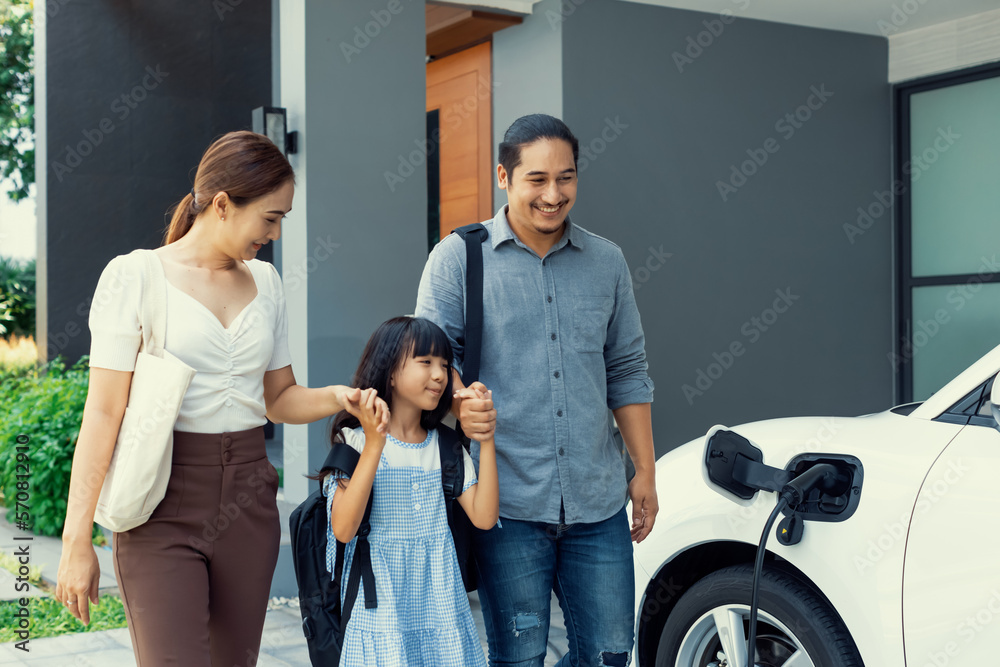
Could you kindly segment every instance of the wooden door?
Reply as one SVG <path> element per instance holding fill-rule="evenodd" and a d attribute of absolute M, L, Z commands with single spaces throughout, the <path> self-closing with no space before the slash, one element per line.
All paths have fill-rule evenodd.
<path fill-rule="evenodd" d="M 439 147 L 440 181 L 440 239 L 444 237 L 456 227 L 493 218 L 494 213 L 492 203 L 493 181 L 491 109 L 491 42 L 486 42 L 431 62 L 427 66 L 427 111 L 438 110 L 438 137 L 428 136 L 429 145 Z"/>

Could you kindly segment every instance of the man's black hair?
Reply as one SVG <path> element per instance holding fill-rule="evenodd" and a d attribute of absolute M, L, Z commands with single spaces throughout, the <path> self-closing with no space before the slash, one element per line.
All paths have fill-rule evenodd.
<path fill-rule="evenodd" d="M 566 141 L 571 145 L 575 167 L 577 163 L 579 151 L 579 143 L 566 124 L 560 119 L 544 114 L 533 114 L 520 117 L 514 121 L 506 131 L 503 140 L 499 145 L 498 158 L 508 175 L 508 179 L 512 178 L 514 168 L 521 164 L 521 151 L 522 147 L 541 139 L 560 139 Z"/>

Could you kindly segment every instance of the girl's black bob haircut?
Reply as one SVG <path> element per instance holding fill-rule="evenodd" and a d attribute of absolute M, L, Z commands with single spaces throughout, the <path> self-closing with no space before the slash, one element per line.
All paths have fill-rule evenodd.
<path fill-rule="evenodd" d="M 350 386 L 364 389 L 373 387 L 392 411 L 392 392 L 390 382 L 393 374 L 402 367 L 407 358 L 431 355 L 443 358 L 448 362 L 449 369 L 445 388 L 437 407 L 433 410 L 426 410 L 421 413 L 420 423 L 423 428 L 429 430 L 437 427 L 450 410 L 454 389 L 451 371 L 452 348 L 445 332 L 428 319 L 404 316 L 390 319 L 379 326 L 368 341 Z M 342 442 L 341 430 L 345 428 L 357 428 L 360 424 L 358 419 L 346 411 L 340 411 L 335 417 L 332 425 L 331 442 Z"/>

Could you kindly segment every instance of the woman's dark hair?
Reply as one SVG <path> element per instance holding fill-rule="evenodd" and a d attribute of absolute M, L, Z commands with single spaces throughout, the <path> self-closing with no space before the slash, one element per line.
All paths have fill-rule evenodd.
<path fill-rule="evenodd" d="M 451 409 L 454 388 L 450 366 L 452 358 L 452 347 L 444 331 L 430 320 L 406 316 L 390 319 L 378 327 L 367 343 L 351 382 L 351 386 L 365 389 L 373 387 L 392 411 L 391 377 L 404 365 L 407 358 L 429 355 L 445 358 L 449 365 L 446 384 L 437 408 L 421 412 L 420 426 L 428 430 L 436 428 Z M 334 415 L 331 430 L 331 443 L 344 442 L 342 430 L 356 428 L 361 425 L 357 418 L 345 410 Z M 321 474 L 309 478 L 322 481 L 327 474 Z"/>
<path fill-rule="evenodd" d="M 265 136 L 248 131 L 229 132 L 218 139 L 207 149 L 198 166 L 193 189 L 173 208 L 171 221 L 166 231 L 163 244 L 170 244 L 184 236 L 190 229 L 197 215 L 210 206 L 216 194 L 225 191 L 235 206 L 242 207 L 254 200 L 273 192 L 289 181 L 294 182 L 294 172 L 280 149 Z"/>
<path fill-rule="evenodd" d="M 531 114 L 517 119 L 510 126 L 505 133 L 503 140 L 499 145 L 498 158 L 507 173 L 508 179 L 512 177 L 514 168 L 521 164 L 521 150 L 523 146 L 530 144 L 541 139 L 562 139 L 571 144 L 575 166 L 577 162 L 579 153 L 579 143 L 566 124 L 561 120 L 545 114 Z"/>

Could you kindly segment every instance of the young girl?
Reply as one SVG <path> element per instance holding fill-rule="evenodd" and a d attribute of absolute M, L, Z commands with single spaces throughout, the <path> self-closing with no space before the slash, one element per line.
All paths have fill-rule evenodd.
<path fill-rule="evenodd" d="M 362 584 L 345 631 L 341 666 L 486 666 L 486 661 L 468 603 L 445 510 L 436 427 L 449 410 L 452 402 L 451 347 L 444 331 L 426 319 L 399 317 L 382 324 L 368 341 L 354 378 L 353 386 L 364 388 L 358 401 L 349 401 L 333 423 L 333 442 L 345 442 L 360 452 L 360 459 L 351 478 L 332 472 L 323 481 L 329 520 L 327 564 L 331 573 L 350 570 L 358 530 L 370 494 L 374 494 L 368 538 L 379 606 L 366 610 Z M 493 436 L 481 442 L 479 481 L 470 457 L 465 452 L 465 488 L 457 500 L 477 528 L 490 529 L 498 519 L 498 482 Z M 456 396 L 482 399 L 487 396 L 474 385 Z M 343 564 L 337 563 L 335 539 L 346 544 Z M 378 432 L 386 412 L 389 416 L 388 435 Z"/>

